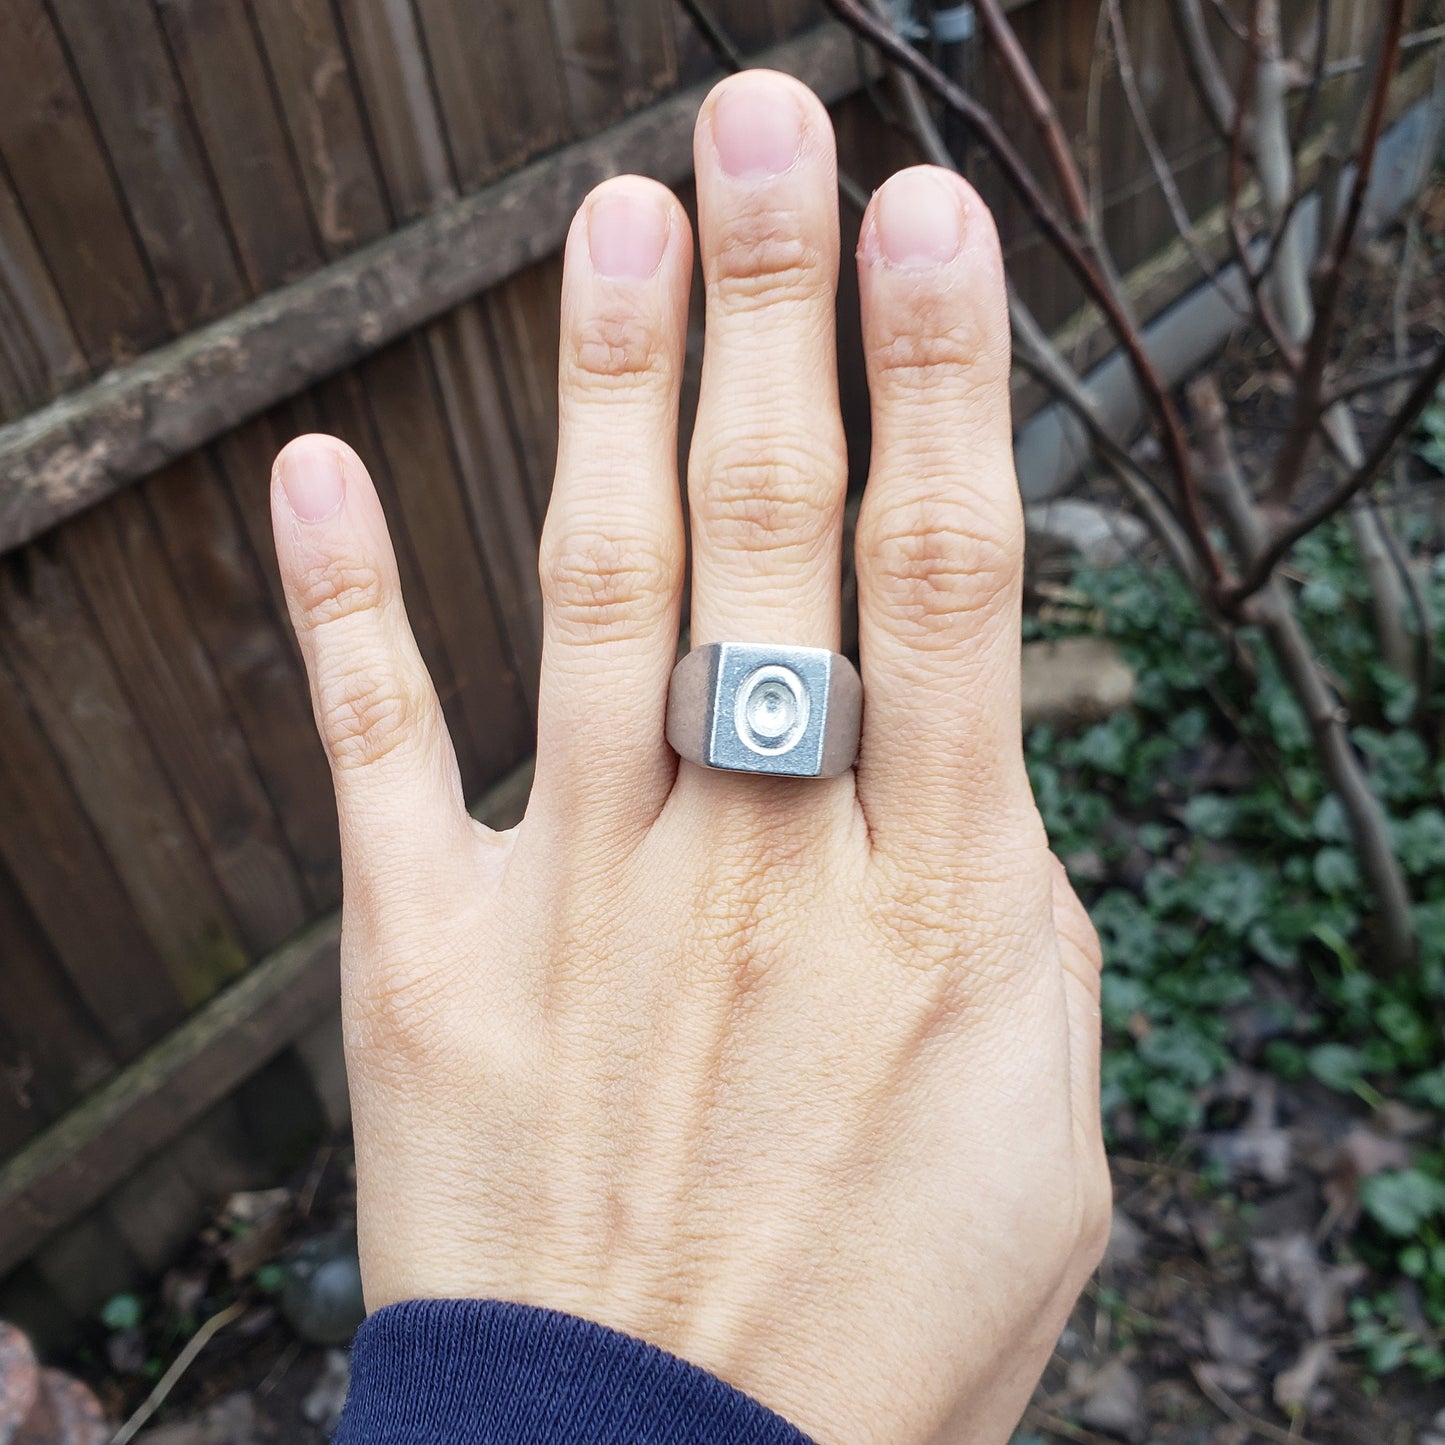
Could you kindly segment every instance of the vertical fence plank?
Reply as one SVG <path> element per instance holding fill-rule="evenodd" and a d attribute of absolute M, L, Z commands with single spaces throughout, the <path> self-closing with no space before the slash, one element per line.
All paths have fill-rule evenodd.
<path fill-rule="evenodd" d="M 339 846 L 332 794 L 325 758 L 314 732 L 303 674 L 271 608 L 254 556 L 219 478 L 207 457 L 197 454 L 153 476 L 144 484 L 145 497 L 187 606 L 212 660 L 229 709 L 246 741 L 305 885 L 309 914 L 326 910 L 340 898 Z"/>
<path fill-rule="evenodd" d="M 533 498 L 533 510 L 539 521 L 545 514 L 555 469 L 558 425 L 557 385 L 560 326 L 561 258 L 555 257 L 524 270 L 481 298 L 495 341 L 503 390 L 517 435 L 521 459 Z"/>
<path fill-rule="evenodd" d="M 474 303 L 456 311 L 428 329 L 427 338 L 456 455 L 458 471 L 486 569 L 490 576 L 508 649 L 534 716 L 541 650 L 540 593 L 536 563 L 538 529 L 527 478 L 517 454 L 483 313 Z"/>
<path fill-rule="evenodd" d="M 300 927 L 306 916 L 295 865 L 281 837 L 270 802 L 258 780 L 246 741 L 231 715 L 211 662 L 192 627 L 189 609 L 178 592 L 139 494 L 131 489 L 72 522 L 61 538 L 139 719 L 154 742 L 159 759 L 205 851 L 247 948 L 255 954 L 269 949 Z"/>
<path fill-rule="evenodd" d="M 270 474 L 276 455 L 287 439 L 276 410 L 254 418 L 219 438 L 210 450 L 213 462 L 237 513 L 257 561 L 274 616 L 284 636 L 300 676 L 304 677 L 301 655 L 294 636 L 275 555 L 270 506 Z"/>
<path fill-rule="evenodd" d="M 215 317 L 239 304 L 248 296 L 195 132 L 178 86 L 155 11 L 146 0 L 111 0 L 99 7 L 85 0 L 51 0 L 138 230 L 171 322 L 178 330 Z"/>
<path fill-rule="evenodd" d="M 388 228 L 387 208 L 371 153 L 351 70 L 327 0 L 250 0 L 270 70 L 309 197 L 313 217 L 328 256 L 335 257 L 384 233 Z"/>
<path fill-rule="evenodd" d="M 630 109 L 675 85 L 677 80 L 677 58 L 674 25 L 671 12 L 673 0 L 626 0 L 617 5 L 615 13 L 622 67 L 624 104 Z"/>
<path fill-rule="evenodd" d="M 611 123 L 623 114 L 622 80 L 616 24 L 609 0 L 548 0 L 557 38 L 558 54 L 574 133 L 586 135 Z"/>
<path fill-rule="evenodd" d="M 197 941 L 185 925 L 195 903 L 183 898 L 169 908 L 164 894 L 172 884 L 163 870 L 155 882 L 147 875 L 156 862 L 171 862 L 163 840 L 143 836 L 140 848 L 128 844 L 125 832 L 165 826 L 164 798 L 146 800 L 147 810 L 128 817 L 126 797 L 107 816 L 105 795 L 80 800 L 54 752 L 70 752 L 87 776 L 92 740 L 85 734 L 111 732 L 105 672 L 77 680 L 49 676 L 78 658 L 83 671 L 86 657 L 54 619 L 34 619 L 32 606 L 16 607 L 12 564 L 0 565 L 0 599 L 7 616 L 0 624 L 0 734 L 6 741 L 0 756 L 0 854 L 36 920 L 110 1047 L 122 1058 L 131 1057 L 182 1017 L 182 1001 L 171 971 L 161 966 L 152 938 L 123 886 L 123 874 L 99 842 L 91 822 L 97 809 L 120 838 L 131 879 L 160 912 L 160 943 L 183 960 Z M 41 705 L 33 709 L 10 664 L 38 681 Z M 47 660 L 45 645 L 58 637 L 68 652 Z M 46 587 L 36 605 L 44 609 L 51 589 Z M 118 753 L 125 762 L 125 738 Z"/>
<path fill-rule="evenodd" d="M 67 567 L 45 553 L 41 544 L 28 549 L 29 588 L 19 586 L 12 567 L 0 574 L 0 617 L 8 625 L 1 643 L 74 783 L 77 792 L 186 1006 L 195 1006 L 245 966 L 245 955 L 212 875 L 147 736 L 142 729 Z M 148 997 L 145 989 L 135 984 L 112 999 L 109 1008 L 121 1011 Z M 57 921 L 42 913 L 41 924 L 52 932 Z M 85 986 L 95 989 L 103 980 L 87 978 Z"/>
<path fill-rule="evenodd" d="M 397 498 L 428 589 L 453 672 L 453 683 L 481 771 L 466 780 L 469 797 L 521 757 L 528 740 L 518 679 L 503 645 L 457 479 L 428 355 L 420 339 L 410 338 L 377 354 L 360 368 L 378 408 L 378 440 L 393 478 L 404 478 Z"/>
<path fill-rule="evenodd" d="M 338 0 L 392 208 L 398 221 L 412 218 L 455 196 L 456 192 L 446 140 L 436 105 L 426 55 L 410 0 Z"/>
<path fill-rule="evenodd" d="M 0 955 L 0 996 L 5 1000 L 0 1015 L 0 1151 L 8 1151 L 108 1075 L 117 1060 L 74 990 L 8 870 L 0 866 L 0 936 L 5 943 Z"/>
<path fill-rule="evenodd" d="M 0 335 L 10 338 L 7 350 L 14 352 L 20 404 L 9 414 L 40 404 L 64 386 L 83 377 L 87 367 L 48 268 L 38 248 L 4 170 L 0 166 Z"/>
<path fill-rule="evenodd" d="M 349 443 L 367 465 L 382 505 L 396 558 L 408 620 L 438 694 L 464 778 L 480 777 L 482 769 L 474 749 L 438 614 L 449 603 L 444 596 L 433 601 L 408 529 L 400 494 L 411 478 L 410 462 L 402 456 L 403 473 L 393 476 L 387 451 L 383 448 L 369 396 L 355 370 L 322 384 L 314 393 L 326 428 Z"/>
<path fill-rule="evenodd" d="M 324 257 L 311 225 L 308 209 L 244 5 L 234 0 L 158 0 L 158 10 L 252 291 L 259 292 L 309 273 Z"/>
<path fill-rule="evenodd" d="M 532 0 L 494 0 L 482 24 L 473 5 L 463 0 L 418 0 L 418 7 L 460 186 L 468 191 L 535 154 L 558 144 L 567 136 L 567 112 L 546 8 Z"/>
<path fill-rule="evenodd" d="M 150 278 L 59 41 L 40 0 L 8 0 L 0 8 L 0 154 L 42 254 L 47 258 L 89 364 L 100 367 L 119 362 L 157 343 L 167 331 Z"/>

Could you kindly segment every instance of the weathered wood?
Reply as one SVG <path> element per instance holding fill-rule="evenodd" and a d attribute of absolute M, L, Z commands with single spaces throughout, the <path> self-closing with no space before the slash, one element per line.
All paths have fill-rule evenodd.
<path fill-rule="evenodd" d="M 460 308 L 428 328 L 426 336 L 448 424 L 459 481 L 491 587 L 508 652 L 521 691 L 531 706 L 534 718 L 541 650 L 540 595 L 536 558 L 539 530 L 498 380 L 498 369 L 483 312 L 473 303 Z"/>
<path fill-rule="evenodd" d="M 8 872 L 0 867 L 0 937 L 5 941 L 0 956 L 0 1072 L 0 1151 L 8 1152 L 109 1074 L 117 1061 L 84 1007 Z"/>
<path fill-rule="evenodd" d="M 312 227 L 308 206 L 277 112 L 246 7 L 231 0 L 158 0 L 157 6 L 251 290 L 256 293 L 305 275 L 323 260 L 321 244 Z"/>
<path fill-rule="evenodd" d="M 414 637 L 440 699 L 446 721 L 464 776 L 476 778 L 481 772 L 438 617 L 446 598 L 432 599 L 411 539 L 400 492 L 406 476 L 393 476 L 387 454 L 382 445 L 371 396 L 356 369 L 328 381 L 314 391 L 324 429 L 344 439 L 357 451 L 370 472 L 385 514 L 397 563 L 405 605 Z"/>
<path fill-rule="evenodd" d="M 452 445 L 445 425 L 430 357 L 421 337 L 410 337 L 370 358 L 360 370 L 376 407 L 385 406 L 385 420 L 376 437 L 395 483 L 395 493 L 451 665 L 452 680 L 470 748 L 459 748 L 463 782 L 469 797 L 489 783 L 527 751 L 526 718 L 515 666 L 502 643 L 493 602 L 454 469 Z M 475 758 L 475 770 L 467 768 L 468 758 Z"/>
<path fill-rule="evenodd" d="M 673 183 L 691 172 L 691 121 L 704 93 L 698 87 L 662 100 L 612 128 L 558 152 L 210 325 L 0 430 L 0 550 L 12 548 L 309 384 L 364 357 L 389 341 L 556 250 L 576 208 L 593 184 L 623 169 L 639 170 Z M 765 56 L 769 64 L 799 75 L 827 100 L 856 88 L 857 70 L 852 41 L 836 27 L 828 25 Z"/>
<path fill-rule="evenodd" d="M 674 85 L 677 77 L 677 60 L 673 19 L 674 0 L 635 0 L 616 7 L 616 21 L 622 65 L 623 97 L 628 109 L 633 108 Z"/>
<path fill-rule="evenodd" d="M 516 437 L 538 528 L 545 513 L 555 468 L 558 433 L 558 402 L 557 383 L 560 337 L 561 258 L 555 256 L 522 271 L 486 293 L 479 302 L 487 315 L 498 357 L 498 374 Z"/>
<path fill-rule="evenodd" d="M 195 129 L 181 96 L 155 11 L 148 0 L 111 0 L 101 7 L 84 0 L 49 0 L 122 188 L 171 324 L 179 330 L 210 320 L 241 304 L 248 296 Z"/>
<path fill-rule="evenodd" d="M 339 12 L 342 16 L 392 212 L 399 221 L 423 215 L 457 194 L 446 138 L 436 106 L 425 49 L 410 0 L 339 0 Z"/>
<path fill-rule="evenodd" d="M 136 715 L 150 738 L 162 767 L 198 841 L 249 953 L 262 953 L 295 931 L 307 917 L 294 862 L 280 834 L 271 804 L 255 773 L 251 755 L 166 562 L 140 493 L 132 490 L 82 518 L 58 539 L 68 554 Z M 207 997 L 231 972 L 208 969 L 194 973 L 190 998 Z"/>
<path fill-rule="evenodd" d="M 368 144 L 355 85 L 328 0 L 251 0 L 250 7 L 261 35 L 266 58 L 308 194 L 315 223 L 328 257 L 336 257 L 385 233 L 389 226 L 388 210 Z"/>
<path fill-rule="evenodd" d="M 125 362 L 169 334 L 153 285 L 65 56 L 42 0 L 10 0 L 0 10 L 0 154 L 40 250 L 49 265 L 86 357 L 95 367 Z"/>
<path fill-rule="evenodd" d="M 0 1275 L 31 1254 L 46 1238 L 91 1208 L 128 1175 L 138 1162 L 163 1146 L 263 1065 L 335 1010 L 340 920 L 333 914 L 312 925 L 211 1000 L 174 1031 L 0 1167 Z M 494 787 L 473 812 L 491 826 L 509 827 L 521 817 L 530 788 L 531 764 L 523 764 Z"/>
<path fill-rule="evenodd" d="M 452 0 L 416 0 L 458 180 L 462 190 L 470 190 L 568 138 L 567 114 L 551 29 L 545 7 L 536 0 L 490 0 L 485 22 L 480 24 L 474 7 Z"/>
<path fill-rule="evenodd" d="M 295 654 L 269 604 L 257 562 L 219 476 L 204 453 L 160 471 L 142 485 L 146 500 L 195 628 L 205 644 L 230 709 L 243 735 L 303 880 L 310 914 L 334 906 L 340 895 L 339 848 L 335 810 L 327 765 L 312 723 L 304 674 L 295 664 Z M 264 480 L 256 480 L 264 499 Z"/>
<path fill-rule="evenodd" d="M 153 947 L 52 748 L 0 649 L 0 735 L 6 740 L 0 762 L 0 855 L 30 913 L 111 1049 L 122 1058 L 132 1056 L 183 1016 L 180 995 L 155 960 Z M 8 992 L 22 987 L 8 955 L 11 923 L 3 934 L 8 948 L 0 972 Z M 74 1056 L 62 1033 L 45 1045 L 57 1048 L 79 1072 L 86 1072 L 85 1053 Z M 83 896 L 85 907 L 74 905 Z"/>
<path fill-rule="evenodd" d="M 7 745 L 1 778 L 24 808 L 25 829 L 12 839 L 0 828 L 0 847 L 102 1028 L 141 1029 L 128 1051 L 150 1041 L 178 1004 L 196 1004 L 246 961 L 229 917 L 152 747 L 139 726 L 67 568 L 39 547 L 0 567 L 0 652 L 24 691 L 8 697 L 0 668 L 0 705 L 8 705 Z M 44 730 L 31 739 L 24 726 L 27 704 Z M 118 877 L 134 911 L 114 898 L 110 877 Z M 151 946 L 135 943 L 137 915 Z M 103 849 L 110 866 L 97 865 L 92 839 Z M 68 803 L 73 796 L 87 821 L 78 821 Z M 76 897 L 87 897 L 87 908 L 76 908 Z"/>
<path fill-rule="evenodd" d="M 51 275 L 4 171 L 0 168 L 0 338 L 4 338 L 3 350 L 12 356 L 19 408 L 27 410 L 49 398 L 62 386 L 85 375 L 86 365 Z M 0 412 L 0 419 L 9 419 L 9 414 Z"/>
<path fill-rule="evenodd" d="M 574 133 L 585 136 L 615 121 L 624 111 L 616 25 L 610 0 L 547 0 L 557 38 L 558 57 Z"/>

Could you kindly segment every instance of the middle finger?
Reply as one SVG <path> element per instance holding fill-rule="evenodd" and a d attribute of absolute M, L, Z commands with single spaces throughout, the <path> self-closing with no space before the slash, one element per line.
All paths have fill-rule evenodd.
<path fill-rule="evenodd" d="M 837 648 L 839 636 L 840 547 L 846 480 L 846 454 L 837 393 L 834 310 L 839 251 L 835 148 L 832 127 L 822 103 L 799 82 L 775 72 L 749 71 L 719 83 L 701 110 L 695 136 L 700 245 L 706 299 L 705 346 L 697 420 L 688 467 L 693 546 L 692 644 L 722 641 L 771 642 Z"/>

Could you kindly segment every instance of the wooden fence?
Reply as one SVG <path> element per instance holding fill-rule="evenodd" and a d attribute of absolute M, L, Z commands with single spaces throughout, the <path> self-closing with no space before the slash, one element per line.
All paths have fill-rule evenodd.
<path fill-rule="evenodd" d="M 587 186 L 620 168 L 645 169 L 687 192 L 691 117 L 714 69 L 707 47 L 666 0 L 0 0 L 0 941 L 0 1310 L 44 1332 L 167 1259 L 217 1193 L 272 1177 L 346 1111 L 333 979 L 340 880 L 330 791 L 271 555 L 266 491 L 271 456 L 290 434 L 321 427 L 350 439 L 371 466 L 393 527 L 409 611 L 443 700 L 469 797 L 504 822 L 524 803 L 540 644 L 534 553 L 553 468 L 558 245 Z M 1097 0 L 1015 0 L 1015 21 L 1067 123 L 1101 165 L 1106 225 L 1125 268 L 1149 257 L 1173 232 L 1132 123 L 1097 63 Z M 834 105 L 844 168 L 867 187 L 911 157 L 854 45 L 811 0 L 711 0 L 716 17 L 748 54 L 801 75 Z M 1223 162 L 1183 77 L 1161 0 L 1126 5 L 1143 90 L 1186 202 L 1203 211 L 1217 197 Z M 1024 292 L 1047 324 L 1061 323 L 1079 299 L 1016 207 L 980 166 Z M 856 474 L 866 454 L 866 404 L 845 267 L 840 367 Z M 1337 52 L 1355 49 L 1370 5 L 1334 6 Z M 985 65 L 978 84 L 1027 144 L 1028 124 Z"/>

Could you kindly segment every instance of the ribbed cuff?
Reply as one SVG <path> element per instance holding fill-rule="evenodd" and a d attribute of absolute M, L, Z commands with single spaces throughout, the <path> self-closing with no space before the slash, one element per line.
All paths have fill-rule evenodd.
<path fill-rule="evenodd" d="M 703 1370 L 639 1340 L 570 1315 L 492 1300 L 412 1301 L 383 1308 L 364 1321 L 353 1344 L 350 1391 L 333 1445 L 625 1445 L 811 1445 L 806 1436 L 778 1415 Z"/>

